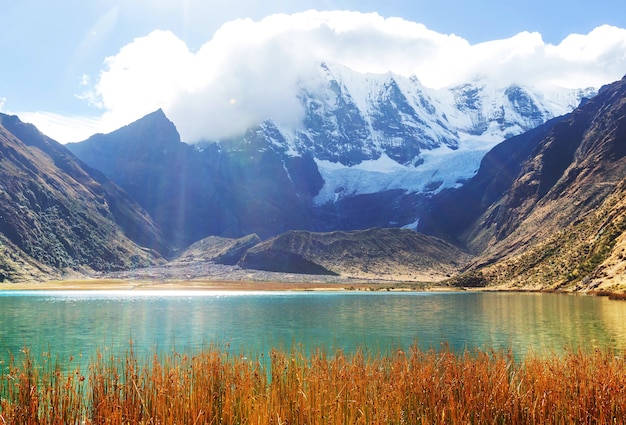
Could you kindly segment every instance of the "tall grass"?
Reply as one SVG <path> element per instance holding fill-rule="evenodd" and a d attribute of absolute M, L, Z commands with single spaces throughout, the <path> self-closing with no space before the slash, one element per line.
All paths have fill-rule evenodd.
<path fill-rule="evenodd" d="M 517 362 L 510 352 L 476 351 L 456 354 L 445 348 L 439 351 L 423 351 L 415 347 L 388 355 L 345 354 L 340 351 L 330 354 L 322 350 L 307 354 L 301 349 L 274 351 L 266 359 L 262 354 L 251 359 L 212 347 L 195 354 L 176 353 L 139 359 L 131 349 L 126 355 L 116 356 L 97 355 L 85 371 L 71 362 L 63 368 L 47 354 L 37 363 L 27 351 L 4 366 L 0 375 L 0 424 L 572 424 L 624 423 L 626 419 L 626 360 L 610 351 L 567 351 L 563 354 L 531 355 Z"/>

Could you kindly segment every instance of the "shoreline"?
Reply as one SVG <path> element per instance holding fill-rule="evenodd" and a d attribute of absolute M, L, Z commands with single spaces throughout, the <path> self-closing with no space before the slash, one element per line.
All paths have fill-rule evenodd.
<path fill-rule="evenodd" d="M 573 295 L 604 296 L 612 300 L 626 300 L 626 294 L 618 292 L 602 291 L 562 291 L 497 287 L 457 287 L 442 285 L 435 282 L 377 281 L 357 280 L 353 282 L 342 280 L 336 282 L 328 281 L 316 281 L 312 275 L 310 281 L 252 280 L 220 279 L 211 278 L 173 279 L 88 278 L 80 278 L 60 280 L 53 280 L 40 282 L 0 283 L 0 292 L 25 291 L 182 291 L 265 292 L 401 292 L 493 292 L 556 293 Z"/>
<path fill-rule="evenodd" d="M 51 290 L 126 290 L 130 291 L 155 290 L 171 291 L 180 290 L 221 291 L 319 291 L 369 291 L 378 292 L 382 291 L 395 292 L 450 292 L 463 291 L 463 288 L 455 288 L 447 286 L 440 286 L 427 283 L 401 282 L 368 282 L 364 281 L 346 282 L 315 282 L 313 278 L 308 282 L 255 281 L 249 280 L 189 279 L 153 280 L 111 279 L 74 279 L 27 283 L 0 283 L 0 292 L 6 291 Z"/>

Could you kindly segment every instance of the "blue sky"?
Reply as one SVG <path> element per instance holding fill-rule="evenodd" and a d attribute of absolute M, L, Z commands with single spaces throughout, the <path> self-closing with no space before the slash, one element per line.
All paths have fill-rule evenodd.
<path fill-rule="evenodd" d="M 578 75 L 595 75 L 595 79 L 581 78 L 581 85 L 619 78 L 626 73 L 626 36 L 619 29 L 626 29 L 626 2 L 599 0 L 580 6 L 571 1 L 543 1 L 529 0 L 522 2 L 475 0 L 403 1 L 397 0 L 375 1 L 251 1 L 173 0 L 22 0 L 2 2 L 0 18 L 0 111 L 27 117 L 44 131 L 63 142 L 82 137 L 92 129 L 105 131 L 138 118 L 155 106 L 176 111 L 170 102 L 178 80 L 192 78 L 180 69 L 169 70 L 165 76 L 160 73 L 178 58 L 188 64 L 206 63 L 220 63 L 226 67 L 236 64 L 232 58 L 224 58 L 223 49 L 217 47 L 216 34 L 250 36 L 249 44 L 265 37 L 272 25 L 289 35 L 293 25 L 305 25 L 313 19 L 333 29 L 338 36 L 327 43 L 344 43 L 339 34 L 337 19 L 353 20 L 359 32 L 346 32 L 355 38 L 355 52 L 365 51 L 368 42 L 404 40 L 401 30 L 413 34 L 411 40 L 428 40 L 431 47 L 445 51 L 453 59 L 459 50 L 470 57 L 476 56 L 471 46 L 489 46 L 479 50 L 493 52 L 494 59 L 484 54 L 485 66 L 500 61 L 507 50 L 520 51 L 526 46 L 534 46 L 535 61 L 551 55 L 547 46 L 558 46 L 571 34 L 589 35 L 596 28 L 606 24 L 613 28 L 582 39 L 571 39 L 567 54 L 559 51 L 558 57 L 592 54 Z M 403 75 L 414 71 L 425 85 L 445 84 L 455 79 L 436 81 L 433 76 L 437 72 L 415 63 L 389 60 L 389 70 Z M 311 9 L 322 11 L 345 10 L 376 13 L 381 19 L 348 15 L 326 16 L 300 16 L 254 25 L 277 13 L 291 15 Z M 145 88 L 151 96 L 163 86 L 171 88 L 141 104 L 136 98 L 144 93 L 131 89 L 140 81 L 150 80 L 152 75 L 154 86 Z M 343 64 L 364 72 L 383 72 L 382 65 L 362 54 L 372 65 L 348 61 Z M 321 31 L 312 26 L 304 45 L 313 46 Z M 516 36 L 524 31 L 541 33 L 541 37 Z M 430 32 L 426 34 L 420 28 L 402 23 L 422 23 Z M 453 62 L 433 61 L 447 68 L 457 67 Z M 258 51 L 271 54 L 275 51 L 262 45 Z M 513 40 L 497 47 L 493 40 Z M 392 17 L 401 17 L 402 21 L 381 21 Z M 84 125 L 82 133 L 69 131 Z M 212 83 L 198 80 L 195 87 Z M 512 66 L 497 72 L 512 73 Z M 163 62 L 159 62 L 153 55 L 161 53 Z M 134 80 L 124 77 L 131 69 Z M 164 47 L 150 56 L 147 51 Z M 236 19 L 251 18 L 247 24 Z M 411 51 L 412 56 L 420 56 L 420 51 Z M 338 55 L 336 50 L 331 49 L 329 56 Z M 474 63 L 474 71 L 479 73 L 480 67 Z M 196 54 L 205 47 L 205 55 Z M 593 51 L 603 52 L 593 58 Z M 187 85 L 185 93 L 194 89 Z M 222 59 L 211 58 L 212 53 Z"/>

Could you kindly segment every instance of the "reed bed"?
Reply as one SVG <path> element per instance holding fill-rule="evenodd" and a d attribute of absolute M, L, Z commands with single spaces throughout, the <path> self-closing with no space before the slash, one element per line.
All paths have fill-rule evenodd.
<path fill-rule="evenodd" d="M 329 354 L 322 350 L 309 353 L 297 348 L 249 358 L 211 347 L 197 353 L 138 358 L 132 351 L 117 357 L 98 354 L 84 370 L 72 360 L 62 366 L 48 355 L 36 363 L 28 350 L 2 366 L 0 377 L 0 424 L 314 424 L 596 424 L 623 423 L 626 419 L 626 363 L 623 357 L 609 350 L 584 351 L 572 350 L 559 354 L 531 355 L 516 361 L 511 353 L 482 350 L 456 354 L 447 349 L 423 351 L 416 347 L 386 355 L 345 354 L 340 351 Z"/>

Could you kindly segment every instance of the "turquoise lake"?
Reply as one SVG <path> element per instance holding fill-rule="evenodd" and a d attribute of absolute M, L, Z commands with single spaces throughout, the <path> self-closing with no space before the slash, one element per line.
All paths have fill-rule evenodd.
<path fill-rule="evenodd" d="M 19 353 L 24 346 L 34 354 L 48 352 L 64 357 L 83 355 L 93 357 L 96 351 L 126 354 L 131 340 L 135 351 L 147 355 L 163 352 L 198 350 L 212 343 L 238 354 L 258 354 L 268 352 L 272 347 L 287 348 L 300 344 L 306 351 L 321 348 L 331 351 L 339 349 L 349 352 L 359 349 L 373 353 L 384 353 L 416 343 L 423 349 L 438 348 L 447 343 L 454 351 L 478 348 L 512 349 L 516 356 L 522 356 L 529 351 L 562 350 L 566 347 L 609 347 L 626 351 L 626 302 L 611 301 L 606 298 L 577 295 L 522 293 L 428 292 L 291 292 L 113 291 L 0 291 L 0 358 Z"/>

